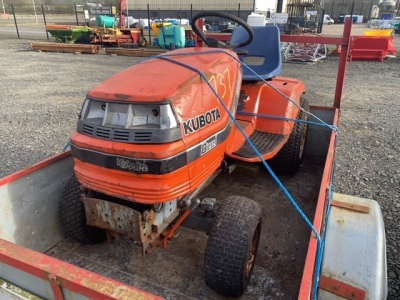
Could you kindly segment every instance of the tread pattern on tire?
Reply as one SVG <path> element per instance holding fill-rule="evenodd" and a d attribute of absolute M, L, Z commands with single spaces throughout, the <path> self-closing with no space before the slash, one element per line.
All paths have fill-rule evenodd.
<path fill-rule="evenodd" d="M 245 290 L 250 278 L 246 278 L 245 274 L 247 263 L 248 254 L 253 236 L 258 223 L 261 229 L 262 208 L 258 203 L 245 197 L 237 196 L 230 196 L 222 205 L 214 221 L 210 234 L 205 254 L 204 267 L 206 284 L 212 289 L 219 293 L 229 296 L 236 297 L 240 296 Z"/>
<path fill-rule="evenodd" d="M 95 244 L 106 240 L 106 235 L 105 230 L 87 225 L 84 205 L 80 197 L 81 192 L 80 185 L 75 176 L 73 176 L 68 182 L 63 191 L 60 201 L 58 210 L 60 221 L 66 235 L 76 240 L 85 244 Z"/>
<path fill-rule="evenodd" d="M 282 174 L 293 175 L 297 172 L 300 166 L 302 159 L 299 155 L 302 131 L 307 129 L 307 124 L 302 122 L 296 122 L 288 140 L 288 141 L 276 155 L 268 161 L 268 163 L 274 171 Z M 309 112 L 309 104 L 307 99 L 303 95 L 300 101 L 300 105 L 305 111 Z M 300 110 L 296 119 L 299 120 L 308 120 L 308 114 L 301 110 Z"/>

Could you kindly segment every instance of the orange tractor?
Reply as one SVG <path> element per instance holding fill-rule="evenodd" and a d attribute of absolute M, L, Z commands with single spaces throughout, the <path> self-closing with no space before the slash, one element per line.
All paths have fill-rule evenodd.
<path fill-rule="evenodd" d="M 59 206 L 59 213 L 62 225 L 67 235 L 84 243 L 97 243 L 107 239 L 111 241 L 127 236 L 142 247 L 144 254 L 153 252 L 159 246 L 165 247 L 180 224 L 209 233 L 209 237 L 204 260 L 205 280 L 209 287 L 225 295 L 238 296 L 243 293 L 251 277 L 261 233 L 262 209 L 258 203 L 245 197 L 231 196 L 220 204 L 213 198 L 198 199 L 200 192 L 222 171 L 232 172 L 237 161 L 258 163 L 266 161 L 276 172 L 294 174 L 300 168 L 307 131 L 308 107 L 303 83 L 294 79 L 277 77 L 281 71 L 281 60 L 279 30 L 274 26 L 252 27 L 239 18 L 227 13 L 206 11 L 194 16 L 192 28 L 208 47 L 200 47 L 175 50 L 135 65 L 106 80 L 88 93 L 82 107 L 76 132 L 72 135 L 70 143 L 75 175 L 65 187 Z M 196 24 L 197 20 L 206 16 L 223 17 L 239 24 L 228 44 L 206 37 Z"/>

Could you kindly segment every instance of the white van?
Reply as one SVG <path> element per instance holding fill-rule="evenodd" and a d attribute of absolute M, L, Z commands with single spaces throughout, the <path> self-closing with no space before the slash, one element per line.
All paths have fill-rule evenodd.
<path fill-rule="evenodd" d="M 325 24 L 329 24 L 328 25 L 334 24 L 334 20 L 328 15 L 324 15 L 323 23 Z"/>

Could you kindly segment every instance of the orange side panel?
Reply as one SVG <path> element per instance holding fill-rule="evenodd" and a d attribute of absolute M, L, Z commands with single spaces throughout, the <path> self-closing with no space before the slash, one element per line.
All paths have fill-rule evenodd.
<path fill-rule="evenodd" d="M 205 181 L 219 168 L 224 157 L 225 151 L 225 145 L 223 142 L 222 144 L 213 149 L 209 152 L 200 158 L 195 161 L 189 168 L 190 176 L 191 183 L 193 187 L 197 187 Z"/>
<path fill-rule="evenodd" d="M 242 147 L 240 146 L 243 146 L 245 142 L 245 138 L 242 133 L 236 126 L 234 123 L 232 130 L 231 137 L 228 142 L 227 145 L 227 153 L 232 153 L 236 151 Z M 249 121 L 237 120 L 237 121 L 247 137 L 250 137 L 251 135 L 254 131 L 254 127 L 251 121 Z"/>
<path fill-rule="evenodd" d="M 254 85 L 244 85 L 243 88 L 249 98 L 246 104 L 244 112 L 269 115 L 274 116 L 295 119 L 298 113 L 298 108 L 291 102 L 283 96 L 284 95 L 295 101 L 299 106 L 301 95 L 305 92 L 305 88 L 302 82 L 284 77 L 278 77 L 268 83 L 272 86 L 261 83 Z M 258 131 L 267 132 L 275 134 L 280 134 L 285 135 L 289 135 L 293 126 L 293 122 L 268 118 L 254 117 L 244 116 L 239 114 L 237 119 L 252 121 Z M 279 90 L 283 95 L 282 95 L 273 88 L 275 88 Z"/>

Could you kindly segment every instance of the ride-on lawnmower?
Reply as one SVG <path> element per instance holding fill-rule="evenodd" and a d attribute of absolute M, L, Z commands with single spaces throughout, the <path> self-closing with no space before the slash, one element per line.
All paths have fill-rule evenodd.
<path fill-rule="evenodd" d="M 205 279 L 208 286 L 220 293 L 232 296 L 242 295 L 249 281 L 255 261 L 261 232 L 262 210 L 257 202 L 241 196 L 230 196 L 219 206 L 213 198 L 198 199 L 198 195 L 221 171 L 232 172 L 236 161 L 257 163 L 266 160 L 274 171 L 293 175 L 300 168 L 307 131 L 308 107 L 303 83 L 294 79 L 276 77 L 281 71 L 280 41 L 279 30 L 276 26 L 251 27 L 239 18 L 227 13 L 205 11 L 193 17 L 192 28 L 208 47 L 189 48 L 174 50 L 135 65 L 106 80 L 88 93 L 80 113 L 77 130 L 70 139 L 75 175 L 66 186 L 59 205 L 59 213 L 62 225 L 67 235 L 83 243 L 97 243 L 107 239 L 111 241 L 127 236 L 142 247 L 143 254 L 151 253 L 159 246 L 165 247 L 180 224 L 209 233 L 209 237 L 204 260 Z M 238 23 L 228 44 L 206 37 L 195 22 L 206 16 L 222 17 Z"/>

